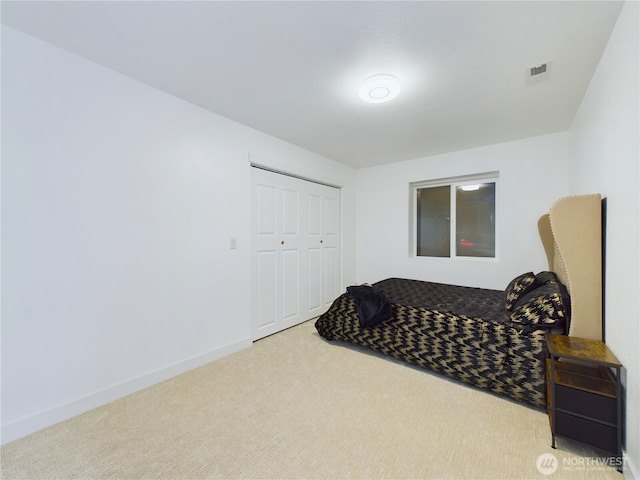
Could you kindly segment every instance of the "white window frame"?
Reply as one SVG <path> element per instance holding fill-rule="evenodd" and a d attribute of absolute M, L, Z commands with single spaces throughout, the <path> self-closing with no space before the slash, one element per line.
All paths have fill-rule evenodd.
<path fill-rule="evenodd" d="M 499 171 L 492 171 L 475 174 L 414 182 L 409 183 L 410 210 L 409 256 L 413 258 L 452 260 L 488 261 L 492 262 L 497 261 L 499 256 L 498 227 L 500 216 L 498 211 L 499 179 Z M 458 256 L 456 246 L 457 233 L 456 228 L 456 191 L 457 187 L 475 183 L 495 183 L 495 251 L 493 257 Z M 449 186 L 451 198 L 450 205 L 450 253 L 449 257 L 422 256 L 417 254 L 417 191 L 422 188 L 429 187 L 442 187 Z"/>

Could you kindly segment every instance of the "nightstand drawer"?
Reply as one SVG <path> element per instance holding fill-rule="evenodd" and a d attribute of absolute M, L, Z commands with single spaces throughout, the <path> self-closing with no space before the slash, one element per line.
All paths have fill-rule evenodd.
<path fill-rule="evenodd" d="M 555 424 L 556 430 L 556 434 L 588 444 L 606 451 L 615 453 L 618 451 L 617 444 L 617 428 L 591 421 L 562 412 L 556 412 Z"/>
<path fill-rule="evenodd" d="M 560 385 L 556 385 L 556 408 L 566 410 L 612 424 L 617 424 L 617 406 L 616 399 L 588 392 L 578 390 Z"/>

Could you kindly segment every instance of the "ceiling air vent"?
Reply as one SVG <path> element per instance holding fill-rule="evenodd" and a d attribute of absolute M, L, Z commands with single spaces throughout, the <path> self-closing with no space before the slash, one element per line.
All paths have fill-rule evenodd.
<path fill-rule="evenodd" d="M 549 79 L 550 72 L 551 66 L 551 61 L 546 62 L 537 64 L 530 66 L 526 68 L 526 79 L 528 84 L 535 84 L 540 83 Z"/>
<path fill-rule="evenodd" d="M 531 76 L 534 76 L 545 73 L 547 70 L 547 64 L 541 64 L 530 68 L 530 72 Z"/>

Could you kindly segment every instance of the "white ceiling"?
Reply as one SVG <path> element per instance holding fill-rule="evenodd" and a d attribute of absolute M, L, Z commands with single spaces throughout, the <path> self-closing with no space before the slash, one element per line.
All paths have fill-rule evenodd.
<path fill-rule="evenodd" d="M 568 129 L 595 69 L 621 8 L 622 2 L 568 1 L 499 1 L 337 2 L 151 1 L 131 2 L 69 1 L 19 2 L 1 1 L 3 23 L 238 122 L 354 167 L 365 167 L 519 139 Z M 375 73 L 392 73 L 402 80 L 403 90 L 395 100 L 382 104 L 366 104 L 358 98 L 359 83 Z M 551 70 L 547 80 L 530 86 L 526 78 L 526 67 L 551 60 Z"/>

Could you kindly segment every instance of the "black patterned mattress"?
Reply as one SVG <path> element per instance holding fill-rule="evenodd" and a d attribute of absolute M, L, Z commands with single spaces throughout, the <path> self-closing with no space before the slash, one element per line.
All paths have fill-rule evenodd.
<path fill-rule="evenodd" d="M 494 392 L 537 407 L 545 407 L 545 366 L 546 356 L 545 331 L 568 332 L 570 314 L 568 294 L 553 272 L 528 272 L 513 279 L 504 291 L 449 285 L 408 279 L 390 278 L 371 285 L 349 287 L 315 323 L 318 333 L 327 340 L 346 342 L 365 347 L 401 360 L 448 376 L 474 386 Z"/>

